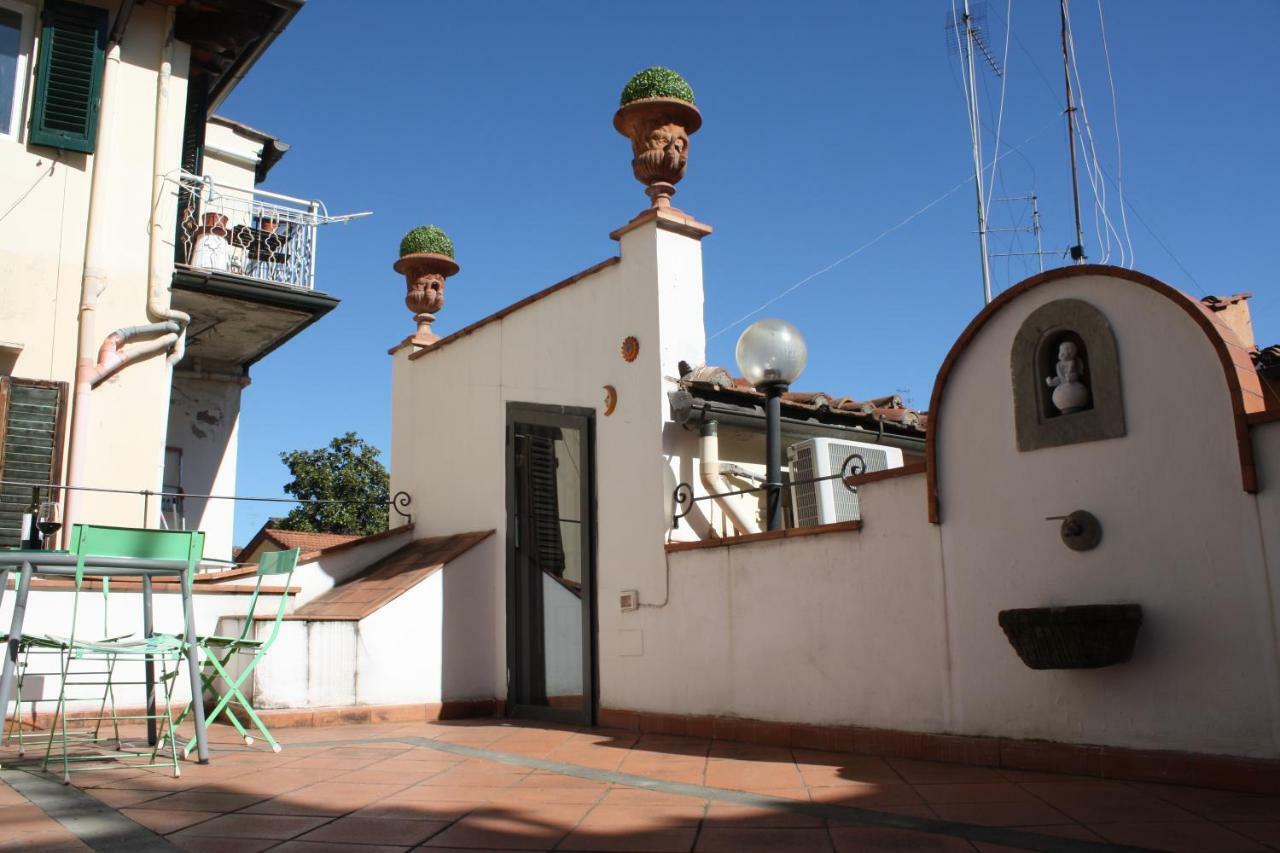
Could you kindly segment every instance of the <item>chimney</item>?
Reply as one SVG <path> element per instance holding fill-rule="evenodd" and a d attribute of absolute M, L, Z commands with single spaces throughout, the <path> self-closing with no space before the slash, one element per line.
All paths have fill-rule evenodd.
<path fill-rule="evenodd" d="M 1225 323 L 1236 335 L 1247 350 L 1251 352 L 1257 348 L 1251 321 L 1251 313 L 1247 302 L 1254 294 L 1247 292 L 1224 297 L 1206 296 L 1201 301 L 1203 305 L 1216 313 L 1219 319 Z"/>

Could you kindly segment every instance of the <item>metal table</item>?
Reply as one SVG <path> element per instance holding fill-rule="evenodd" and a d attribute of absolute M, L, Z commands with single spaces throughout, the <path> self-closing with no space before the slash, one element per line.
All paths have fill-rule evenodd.
<path fill-rule="evenodd" d="M 186 560 L 168 560 L 109 557 L 88 557 L 84 564 L 86 573 L 96 577 L 141 577 L 143 584 L 143 634 L 150 636 L 153 630 L 152 581 L 154 577 L 177 576 L 180 581 L 183 604 L 187 659 L 192 695 L 192 703 L 199 764 L 208 763 L 208 746 L 195 630 L 191 580 Z M 2 603 L 9 572 L 17 567 L 20 571 L 15 592 L 15 603 L 0 679 L 0 720 L 6 718 L 16 676 L 18 652 L 31 580 L 34 575 L 75 578 L 78 555 L 65 551 L 0 549 L 0 603 Z M 147 700 L 150 713 L 154 695 L 154 672 L 152 664 L 147 662 Z M 149 722 L 149 736 L 154 743 L 154 720 Z"/>

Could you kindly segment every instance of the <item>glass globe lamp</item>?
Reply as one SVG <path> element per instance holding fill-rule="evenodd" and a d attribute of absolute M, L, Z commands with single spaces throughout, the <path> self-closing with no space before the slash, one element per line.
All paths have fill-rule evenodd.
<path fill-rule="evenodd" d="M 758 389 L 785 388 L 793 383 L 803 371 L 807 363 L 807 348 L 804 338 L 796 327 L 782 319 L 764 319 L 752 324 L 741 335 L 736 345 L 735 356 L 738 368 L 749 382 Z"/>

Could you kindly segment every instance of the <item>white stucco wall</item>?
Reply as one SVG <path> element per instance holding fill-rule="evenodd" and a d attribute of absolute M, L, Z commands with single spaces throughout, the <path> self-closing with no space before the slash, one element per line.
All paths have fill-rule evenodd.
<path fill-rule="evenodd" d="M 923 477 L 915 476 L 866 485 L 860 492 L 868 519 L 863 530 L 669 553 L 671 588 L 667 605 L 621 614 L 619 631 L 627 635 L 624 652 L 600 661 L 612 686 L 611 707 L 667 713 L 748 717 L 767 720 L 941 730 L 945 727 L 946 643 L 938 531 L 925 521 Z"/>
<path fill-rule="evenodd" d="M 181 450 L 181 485 L 186 494 L 232 495 L 236 493 L 236 471 L 240 409 L 242 388 L 239 382 L 216 379 L 199 379 L 180 371 L 175 373 L 170 398 L 166 447 Z M 205 531 L 205 558 L 231 561 L 232 555 L 235 501 L 185 498 L 183 502 L 185 529 Z"/>
<path fill-rule="evenodd" d="M 1263 563 L 1257 499 L 1243 491 L 1230 399 L 1219 361 L 1204 333 L 1177 305 L 1144 286 L 1122 280 L 1090 276 L 1056 281 L 1036 288 L 996 313 L 958 361 L 947 386 L 940 419 L 938 467 L 953 674 L 952 726 L 966 732 L 1254 755 L 1278 755 L 1275 727 L 1280 710 L 1270 589 L 1276 567 Z M 1026 315 L 1049 301 L 1070 296 L 1091 303 L 1107 317 L 1117 340 L 1127 433 L 1123 438 L 1019 453 L 1016 448 L 1009 366 L 1011 342 Z M 999 609 L 1118 602 L 1141 603 L 1146 619 L 1132 663 L 1096 671 L 1030 671 L 1013 655 L 995 620 Z M 1078 554 L 1061 544 L 1053 517 L 1085 509 L 1099 518 L 1105 534 L 1098 549 Z"/>
<path fill-rule="evenodd" d="M 502 547 L 492 536 L 360 621 L 285 620 L 273 648 L 252 676 L 252 696 L 259 707 L 291 708 L 422 703 L 492 698 L 496 649 L 490 641 L 493 612 L 492 566 Z M 260 622 L 255 627 L 255 637 L 267 639 L 272 623 Z M 242 622 L 227 618 L 219 630 L 239 632 Z"/>
<path fill-rule="evenodd" d="M 486 696 L 506 696 L 505 632 L 505 432 L 507 402 L 540 403 L 595 409 L 597 481 L 613 490 L 625 482 L 625 500 L 600 501 L 597 523 L 599 562 L 597 576 L 602 660 L 617 656 L 618 616 L 615 605 L 620 590 L 640 588 L 643 600 L 660 600 L 664 578 L 662 543 L 667 520 L 663 516 L 665 431 L 669 416 L 666 395 L 680 359 L 701 364 L 703 353 L 701 246 L 697 239 L 659 228 L 651 221 L 620 236 L 622 260 L 411 362 L 409 346 L 394 357 L 392 415 L 392 491 L 407 490 L 413 497 L 421 536 L 496 528 L 482 576 L 492 597 L 486 622 L 478 618 L 472 632 L 490 631 L 493 653 Z M 631 334 L 641 342 L 638 358 L 629 364 L 620 357 L 621 342 Z M 619 405 L 611 416 L 603 415 L 603 385 L 616 387 Z M 434 325 L 438 334 L 449 333 L 447 312 Z M 613 682 L 605 678 L 600 686 L 607 705 Z"/>
<path fill-rule="evenodd" d="M 1008 305 L 988 323 L 955 365 L 939 417 L 940 527 L 926 522 L 925 476 L 914 475 L 861 486 L 862 531 L 671 553 L 671 594 L 668 606 L 620 615 L 628 653 L 601 659 L 602 679 L 613 686 L 607 705 L 626 709 L 999 736 L 1255 756 L 1280 756 L 1275 578 L 1280 542 L 1280 424 L 1257 425 L 1251 431 L 1262 491 L 1256 496 L 1243 492 L 1231 407 L 1219 360 L 1199 327 L 1180 308 L 1143 286 L 1091 276 L 1044 285 Z M 1043 303 L 1067 296 L 1086 300 L 1106 314 L 1118 342 L 1128 434 L 1124 438 L 1020 453 L 1016 448 L 1009 360 L 1012 340 L 1023 319 Z M 1141 603 L 1146 617 L 1132 662 L 1099 670 L 1031 671 L 1017 658 L 996 621 L 1005 608 L 1124 602 Z M 1057 517 L 1077 509 L 1092 511 L 1104 526 L 1103 542 L 1094 552 L 1072 552 L 1059 539 Z"/>
<path fill-rule="evenodd" d="M 25 140 L 0 138 L 0 171 L 7 196 L 15 198 L 30 190 L 0 228 L 0 340 L 22 345 L 11 374 L 20 378 L 66 382 L 73 387 L 90 182 L 95 156 L 26 145 Z M 134 9 L 123 45 L 115 90 L 106 92 L 99 121 L 112 128 L 111 146 L 115 153 L 106 184 L 105 260 L 106 288 L 98 299 L 94 352 L 113 329 L 152 321 L 146 314 L 149 222 L 151 200 L 157 75 L 163 39 L 164 9 L 143 4 Z M 170 370 L 161 356 L 128 367 L 94 391 L 84 485 L 159 490 L 162 475 Z M 178 167 L 190 48 L 179 42 L 175 47 L 168 127 L 159 168 L 164 173 Z M 81 502 L 82 517 L 104 524 L 138 525 L 144 520 L 141 497 L 89 494 Z M 159 215 L 164 226 L 163 277 L 171 276 L 176 197 L 167 195 Z M 154 526 L 160 509 L 153 500 L 149 521 Z M 118 4 L 98 2 L 113 11 Z"/>

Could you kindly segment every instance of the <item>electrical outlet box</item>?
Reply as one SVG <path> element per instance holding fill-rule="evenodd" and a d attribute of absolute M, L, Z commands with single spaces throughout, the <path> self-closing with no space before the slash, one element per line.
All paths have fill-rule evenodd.
<path fill-rule="evenodd" d="M 638 610 L 639 604 L 639 598 L 638 591 L 634 590 L 626 590 L 621 592 L 620 597 L 620 607 L 623 612 L 628 612 Z"/>

